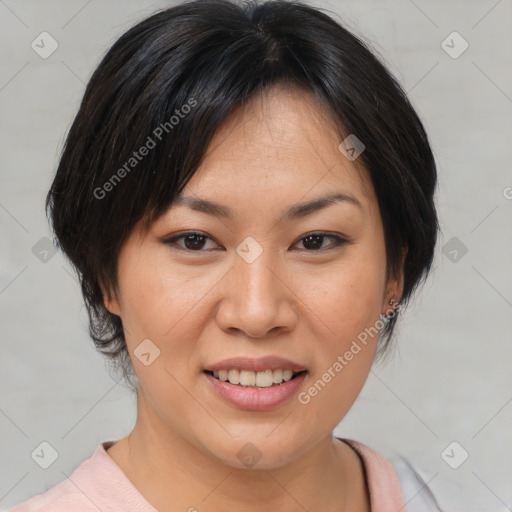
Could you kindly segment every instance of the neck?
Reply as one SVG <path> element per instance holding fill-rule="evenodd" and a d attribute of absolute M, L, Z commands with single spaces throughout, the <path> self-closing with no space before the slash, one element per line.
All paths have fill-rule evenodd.
<path fill-rule="evenodd" d="M 211 512 L 223 511 L 238 506 L 245 512 L 276 511 L 282 512 L 307 510 L 368 512 L 369 508 L 369 499 L 362 465 L 357 455 L 347 444 L 332 438 L 330 434 L 312 448 L 290 464 L 274 469 L 241 469 L 230 466 L 208 453 L 208 449 L 195 446 L 182 435 L 159 424 L 158 419 L 140 414 L 140 409 L 135 427 L 129 435 L 112 446 L 108 451 L 109 456 L 118 464 L 129 479 L 149 503 L 162 512 L 206 509 Z"/>

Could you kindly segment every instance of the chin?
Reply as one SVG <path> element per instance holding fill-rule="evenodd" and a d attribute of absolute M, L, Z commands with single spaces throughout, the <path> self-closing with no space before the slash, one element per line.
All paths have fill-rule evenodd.
<path fill-rule="evenodd" d="M 283 429 L 280 435 L 276 432 L 269 434 L 276 425 L 271 428 L 265 428 L 263 432 L 257 427 L 249 428 L 244 424 L 243 432 L 230 438 L 227 434 L 213 446 L 211 436 L 209 436 L 208 442 L 205 446 L 213 456 L 227 466 L 238 469 L 263 470 L 271 470 L 286 466 L 295 460 L 305 448 L 306 440 L 301 441 L 293 434 Z"/>

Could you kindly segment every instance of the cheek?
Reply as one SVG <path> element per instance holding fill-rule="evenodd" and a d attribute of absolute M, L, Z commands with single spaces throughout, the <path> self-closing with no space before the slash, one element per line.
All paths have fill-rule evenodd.
<path fill-rule="evenodd" d="M 364 250 L 353 251 L 353 257 L 344 259 L 336 270 L 330 269 L 328 276 L 317 281 L 321 283 L 307 301 L 318 320 L 312 330 L 323 333 L 318 341 L 320 345 L 306 391 L 300 402 L 315 412 L 311 416 L 334 417 L 335 423 L 343 418 L 350 408 L 365 382 L 375 356 L 379 336 L 382 299 L 385 283 L 385 262 L 382 251 L 375 247 Z M 307 296 L 305 283 L 302 295 Z"/>
<path fill-rule="evenodd" d="M 124 284 L 121 290 L 123 322 L 125 327 L 126 341 L 131 360 L 139 381 L 147 394 L 153 396 L 155 400 L 154 406 L 172 402 L 176 408 L 187 407 L 180 384 L 196 377 L 201 357 L 205 354 L 197 347 L 205 326 L 211 319 L 212 312 L 209 294 L 225 272 L 204 272 L 204 268 L 190 266 L 186 268 L 169 262 L 169 258 L 164 254 L 147 252 L 119 266 L 119 281 Z M 150 351 L 158 355 L 150 365 L 145 365 L 143 360 L 138 358 L 138 354 L 148 352 L 142 349 L 141 341 L 151 339 Z"/>
<path fill-rule="evenodd" d="M 325 324 L 324 331 L 328 329 L 334 335 L 330 337 L 336 345 L 336 339 L 346 341 L 355 337 L 364 329 L 378 320 L 381 313 L 382 301 L 385 285 L 385 263 L 378 248 L 372 249 L 354 251 L 351 257 L 340 260 L 339 264 L 329 269 L 325 276 L 320 276 L 317 282 L 321 283 L 307 299 L 313 310 Z M 307 283 L 301 292 L 304 297 L 308 297 Z"/>
<path fill-rule="evenodd" d="M 185 272 L 176 270 L 176 265 L 171 265 L 165 255 L 147 251 L 125 261 L 120 260 L 118 272 L 119 276 L 122 314 L 129 354 L 140 385 L 147 400 L 152 403 L 152 408 L 169 424 L 174 424 L 169 415 L 169 404 L 173 403 L 172 410 L 185 412 L 190 406 L 190 399 L 182 386 L 192 374 L 197 372 L 197 341 L 203 328 L 207 313 L 204 309 L 204 296 L 216 281 L 200 273 L 198 268 Z M 149 361 L 144 361 L 140 354 L 150 352 Z M 151 340 L 151 344 L 141 345 L 142 340 Z M 190 414 L 198 413 L 194 409 Z"/>
<path fill-rule="evenodd" d="M 131 333 L 138 335 L 133 337 L 153 337 L 163 340 L 167 335 L 171 341 L 175 336 L 168 336 L 178 330 L 183 330 L 182 324 L 189 328 L 199 323 L 193 321 L 202 298 L 215 282 L 201 274 L 198 268 L 184 272 L 181 268 L 178 272 L 176 266 L 169 262 L 165 255 L 146 252 L 128 262 L 119 265 L 119 272 L 120 280 L 123 284 L 121 291 L 122 300 L 121 309 L 123 313 L 123 322 Z"/>

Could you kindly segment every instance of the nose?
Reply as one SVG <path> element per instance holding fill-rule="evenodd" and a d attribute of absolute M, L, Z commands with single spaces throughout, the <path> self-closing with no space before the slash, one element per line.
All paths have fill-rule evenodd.
<path fill-rule="evenodd" d="M 268 338 L 293 330 L 297 321 L 296 297 L 292 289 L 293 285 L 286 277 L 275 256 L 268 251 L 264 251 L 255 261 L 250 263 L 237 256 L 232 268 L 223 281 L 222 290 L 222 296 L 216 316 L 219 327 L 230 334 L 242 334 L 247 337 L 254 338 Z"/>

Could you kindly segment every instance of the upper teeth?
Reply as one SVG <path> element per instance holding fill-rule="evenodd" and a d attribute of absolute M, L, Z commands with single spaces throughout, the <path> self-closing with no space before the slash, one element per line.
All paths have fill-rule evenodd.
<path fill-rule="evenodd" d="M 232 369 L 230 370 L 221 370 L 212 372 L 214 376 L 222 381 L 228 381 L 232 384 L 237 384 L 245 386 L 269 387 L 273 384 L 278 384 L 284 381 L 289 381 L 293 375 L 293 371 L 288 369 L 277 369 L 273 370 L 269 369 L 262 372 L 256 372 L 245 370 Z"/>

